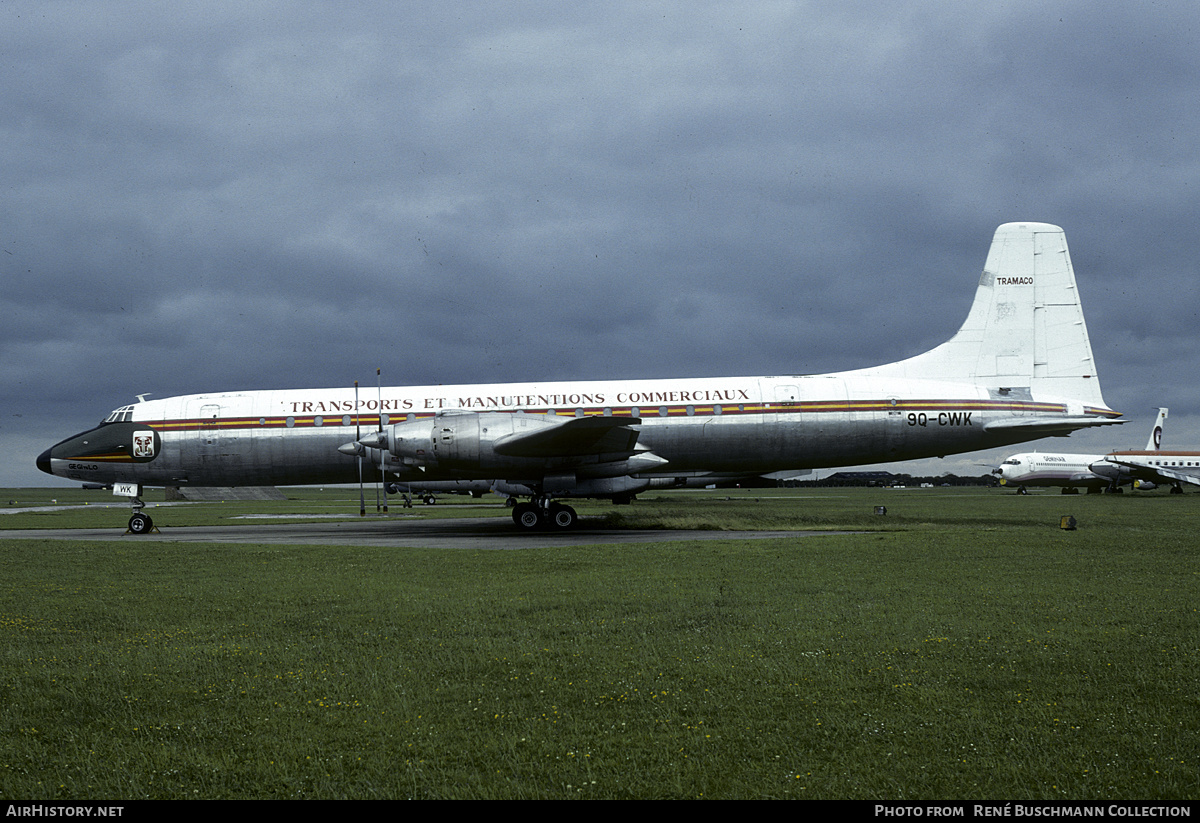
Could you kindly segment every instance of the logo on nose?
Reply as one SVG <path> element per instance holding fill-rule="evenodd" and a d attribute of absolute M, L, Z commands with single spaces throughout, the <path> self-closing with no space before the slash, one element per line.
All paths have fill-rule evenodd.
<path fill-rule="evenodd" d="M 135 431 L 132 436 L 133 451 L 131 455 L 135 458 L 152 458 L 155 456 L 154 435 L 153 431 Z"/>

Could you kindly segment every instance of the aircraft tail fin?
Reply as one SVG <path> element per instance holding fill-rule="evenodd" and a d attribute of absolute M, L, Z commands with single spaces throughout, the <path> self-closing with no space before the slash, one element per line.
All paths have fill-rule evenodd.
<path fill-rule="evenodd" d="M 964 324 L 950 340 L 929 351 L 903 361 L 862 371 L 871 375 L 972 382 L 1000 396 L 1066 400 L 1099 410 L 1105 408 L 1065 236 L 1061 227 L 1039 223 L 1007 223 L 996 230 L 972 307 Z"/>
<path fill-rule="evenodd" d="M 1161 445 L 1163 430 L 1163 424 L 1168 415 L 1168 408 L 1159 408 L 1156 420 L 1145 449 L 1147 451 L 1152 451 L 1161 450 Z"/>

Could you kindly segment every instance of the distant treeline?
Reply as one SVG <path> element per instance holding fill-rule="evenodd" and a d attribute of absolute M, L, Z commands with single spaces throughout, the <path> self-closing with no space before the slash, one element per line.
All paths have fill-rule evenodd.
<path fill-rule="evenodd" d="M 906 474 L 896 474 L 885 472 L 839 472 L 820 479 L 789 479 L 781 484 L 787 487 L 879 487 L 894 486 L 919 487 L 926 484 L 936 487 L 945 486 L 997 486 L 997 480 L 995 476 L 987 474 L 976 476 L 961 476 L 950 474 L 935 476 L 917 476 Z"/>

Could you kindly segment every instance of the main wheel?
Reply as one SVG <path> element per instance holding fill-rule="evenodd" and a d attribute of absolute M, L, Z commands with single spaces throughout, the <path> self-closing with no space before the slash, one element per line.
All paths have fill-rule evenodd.
<path fill-rule="evenodd" d="M 148 515 L 139 512 L 132 515 L 128 523 L 128 528 L 131 533 L 138 534 L 144 534 L 149 532 L 153 527 L 153 521 Z"/>
<path fill-rule="evenodd" d="M 515 524 L 523 529 L 532 530 L 539 528 L 542 522 L 542 515 L 536 506 L 531 503 L 520 503 L 515 506 L 513 510 L 512 517 Z"/>
<path fill-rule="evenodd" d="M 568 529 L 573 527 L 577 522 L 577 515 L 574 509 L 569 505 L 555 503 L 550 506 L 550 517 L 551 521 L 556 528 L 563 529 Z"/>

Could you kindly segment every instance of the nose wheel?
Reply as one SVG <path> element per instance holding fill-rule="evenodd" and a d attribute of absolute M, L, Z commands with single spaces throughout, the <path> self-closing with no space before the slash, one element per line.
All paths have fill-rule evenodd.
<path fill-rule="evenodd" d="M 135 534 L 145 534 L 154 529 L 152 517 L 141 512 L 135 512 L 130 518 L 128 524 L 128 532 Z"/>

